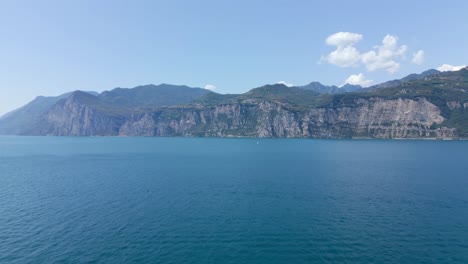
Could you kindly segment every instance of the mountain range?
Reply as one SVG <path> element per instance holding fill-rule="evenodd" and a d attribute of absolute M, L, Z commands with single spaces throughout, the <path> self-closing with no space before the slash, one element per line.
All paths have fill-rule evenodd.
<path fill-rule="evenodd" d="M 165 84 L 140 86 L 133 88 L 118 88 L 100 93 L 81 91 L 75 91 L 55 97 L 39 96 L 26 105 L 0 117 L 0 134 L 9 135 L 101 136 L 173 136 L 238 137 L 330 138 L 463 138 L 468 137 L 468 67 L 459 71 L 447 72 L 432 70 L 365 88 L 357 85 L 327 86 L 315 81 L 305 86 L 289 87 L 282 84 L 267 85 L 253 89 L 243 94 L 219 94 L 205 89 Z"/>

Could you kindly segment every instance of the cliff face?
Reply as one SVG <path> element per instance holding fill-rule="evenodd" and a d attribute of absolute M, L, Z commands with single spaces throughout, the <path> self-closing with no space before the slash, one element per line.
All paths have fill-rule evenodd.
<path fill-rule="evenodd" d="M 390 138 L 437 137 L 456 137 L 458 132 L 454 129 L 444 128 L 434 128 L 434 126 L 442 123 L 444 119 L 439 108 L 425 99 L 412 100 L 406 99 L 385 100 L 380 98 L 371 98 L 367 100 L 358 98 L 354 107 L 328 108 L 314 108 L 301 112 L 289 110 L 287 106 L 277 103 L 264 101 L 246 100 L 238 104 L 231 104 L 208 107 L 167 108 L 157 112 L 134 115 L 126 120 L 119 130 L 118 135 L 137 136 L 207 136 L 220 137 L 243 136 L 259 137 L 312 138 L 336 138 L 359 137 Z"/>
<path fill-rule="evenodd" d="M 62 100 L 49 111 L 47 113 L 44 120 L 50 125 L 46 135 L 67 136 L 71 136 L 116 135 L 120 126 L 123 121 L 124 117 L 114 115 L 110 115 L 89 105 L 86 99 L 94 99 L 92 95 L 88 95 L 80 93 L 76 93 L 65 100 Z"/>
<path fill-rule="evenodd" d="M 404 99 L 386 100 L 379 98 L 371 98 L 367 100 L 361 99 L 356 100 L 356 107 L 347 107 L 331 109 L 327 108 L 313 109 L 307 113 L 308 133 L 313 137 L 335 137 L 350 136 L 384 138 L 430 137 L 441 136 L 441 131 L 430 128 L 434 125 L 441 124 L 444 120 L 438 107 L 423 98 L 416 100 Z M 455 136 L 455 131 L 445 132 L 449 137 Z"/>
<path fill-rule="evenodd" d="M 20 109 L 0 119 L 0 134 L 78 136 L 170 136 L 245 137 L 318 138 L 347 138 L 360 137 L 383 138 L 435 138 L 468 137 L 468 68 L 457 72 L 439 73 L 407 82 L 403 80 L 395 86 L 366 91 L 330 95 L 280 84 L 261 86 L 241 95 L 224 95 L 193 88 L 167 85 L 138 87 L 131 89 L 116 89 L 100 94 L 95 94 L 78 91 L 44 101 L 40 98 Z"/>

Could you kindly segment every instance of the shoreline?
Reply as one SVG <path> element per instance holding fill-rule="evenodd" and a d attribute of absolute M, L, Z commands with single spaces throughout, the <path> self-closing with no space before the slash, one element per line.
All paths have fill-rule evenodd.
<path fill-rule="evenodd" d="M 199 138 L 222 139 L 255 139 L 259 140 L 264 139 L 288 139 L 323 140 L 376 140 L 391 141 L 393 140 L 398 141 L 402 141 L 406 140 L 411 141 L 467 141 L 468 138 L 461 138 L 456 137 L 444 138 L 429 137 L 411 138 L 384 138 L 362 137 L 340 138 L 328 138 L 296 137 L 261 137 L 239 136 L 222 136 L 218 137 L 200 136 L 136 136 L 114 135 L 103 135 L 81 136 L 67 136 L 45 135 L 0 135 L 0 137 L 45 137 L 68 138 Z"/>

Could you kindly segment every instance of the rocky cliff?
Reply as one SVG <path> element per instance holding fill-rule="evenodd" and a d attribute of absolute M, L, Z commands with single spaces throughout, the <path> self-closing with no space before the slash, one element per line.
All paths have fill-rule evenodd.
<path fill-rule="evenodd" d="M 95 135 L 110 136 L 115 135 L 124 119 L 124 116 L 114 115 L 110 115 L 108 111 L 101 110 L 95 106 L 96 101 L 95 96 L 80 92 L 75 92 L 68 98 L 59 102 L 51 108 L 51 110 L 46 113 L 45 120 L 49 127 L 46 133 L 48 135 L 63 136 L 91 136 Z"/>
<path fill-rule="evenodd" d="M 63 97 L 47 100 L 47 104 L 36 103 L 15 112 L 0 120 L 0 134 L 78 136 L 162 136 L 249 137 L 312 138 L 348 138 L 359 137 L 382 138 L 439 138 L 468 137 L 468 68 L 457 72 L 439 73 L 406 82 L 402 82 L 395 86 L 377 89 L 371 91 L 334 94 L 321 94 L 314 91 L 285 86 L 280 84 L 260 87 L 240 95 L 223 95 L 182 86 L 144 86 L 131 89 L 116 89 L 99 95 L 77 91 Z"/>
<path fill-rule="evenodd" d="M 437 127 L 445 120 L 439 108 L 425 99 L 414 100 L 406 99 L 387 100 L 380 98 L 371 98 L 367 100 L 362 99 L 356 100 L 356 107 L 324 108 L 314 108 L 300 112 L 294 111 L 282 104 L 265 101 L 247 100 L 237 104 L 220 105 L 211 107 L 167 108 L 157 112 L 135 115 L 127 119 L 118 132 L 119 135 L 134 136 L 201 136 L 224 137 L 246 136 L 253 137 L 315 138 L 341 138 L 358 137 L 391 138 L 440 137 L 457 137 L 456 129 Z"/>
<path fill-rule="evenodd" d="M 399 99 L 387 100 L 382 98 L 356 99 L 353 106 L 333 107 L 319 107 L 298 111 L 283 103 L 254 99 L 247 99 L 240 102 L 210 106 L 196 105 L 188 106 L 166 107 L 150 112 L 138 112 L 127 115 L 109 115 L 105 110 L 84 104 L 80 94 L 72 96 L 53 107 L 46 115 L 46 121 L 49 125 L 48 135 L 88 136 L 99 135 L 124 136 L 173 136 L 246 137 L 321 138 L 338 138 L 361 137 L 386 138 L 445 137 L 458 137 L 457 130 L 453 128 L 439 127 L 445 120 L 439 108 L 424 98 L 415 100 L 407 99 Z M 464 107 L 453 102 L 449 104 L 458 107 Z"/>

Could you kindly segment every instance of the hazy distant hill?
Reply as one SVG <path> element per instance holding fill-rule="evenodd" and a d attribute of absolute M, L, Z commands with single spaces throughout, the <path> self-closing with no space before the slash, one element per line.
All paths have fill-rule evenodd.
<path fill-rule="evenodd" d="M 4 116 L 0 121 L 0 134 L 79 136 L 107 135 L 112 136 L 198 136 L 231 137 L 243 136 L 256 137 L 348 138 L 353 137 L 398 138 L 436 137 L 441 138 L 468 137 L 468 68 L 455 72 L 442 72 L 430 71 L 414 75 L 371 89 L 348 85 L 341 88 L 314 83 L 301 87 L 288 87 L 282 84 L 268 85 L 253 89 L 243 94 L 222 95 L 203 89 L 163 84 L 158 86 L 152 85 L 136 87 L 132 89 L 118 88 L 98 95 L 79 91 L 57 97 L 39 97 L 27 105 Z"/>
<path fill-rule="evenodd" d="M 372 90 L 383 88 L 387 88 L 389 87 L 396 86 L 405 82 L 422 79 L 426 77 L 431 75 L 441 73 L 437 70 L 435 69 L 431 69 L 418 74 L 411 74 L 401 79 L 396 79 L 372 86 L 367 89 Z"/>
<path fill-rule="evenodd" d="M 55 104 L 60 100 L 66 98 L 72 94 L 72 91 L 55 97 L 51 97 L 39 96 L 29 103 L 22 107 L 8 113 L 0 117 L 0 133 L 5 134 L 12 134 L 35 133 L 34 129 L 36 128 L 36 123 L 40 122 L 41 119 L 46 112 Z M 94 92 L 86 92 L 88 93 L 98 95 L 98 93 Z"/>
<path fill-rule="evenodd" d="M 84 92 L 78 91 L 66 93 L 55 97 L 49 97 L 39 96 L 29 103 L 22 107 L 6 114 L 0 118 L 0 134 L 49 134 L 49 131 L 45 132 L 47 123 L 44 119 L 53 108 L 57 110 L 57 105 L 62 105 L 70 99 L 73 100 L 80 96 L 80 103 L 98 109 L 104 109 L 108 112 L 129 112 L 128 108 L 150 108 L 189 103 L 198 98 L 211 92 L 205 89 L 199 88 L 192 88 L 185 86 L 181 86 L 162 84 L 160 85 L 151 85 L 139 86 L 131 89 L 125 88 L 117 88 L 110 91 L 106 91 L 100 94 L 96 92 L 88 91 Z M 69 118 L 74 118 L 71 114 Z"/>
<path fill-rule="evenodd" d="M 151 85 L 139 86 L 131 89 L 125 88 L 117 88 L 110 91 L 106 91 L 100 94 L 99 98 L 108 103 L 127 107 L 166 106 L 184 104 L 189 103 L 198 98 L 211 92 L 208 90 L 200 88 L 191 88 L 187 86 L 180 86 L 165 84 L 159 85 Z"/>
<path fill-rule="evenodd" d="M 330 86 L 324 85 L 319 82 L 312 82 L 304 86 L 299 86 L 297 87 L 304 90 L 308 90 L 323 94 L 337 94 L 349 92 L 353 92 L 362 89 L 362 87 L 358 85 L 345 84 L 345 85 L 341 87 L 335 86 L 334 85 Z"/>

